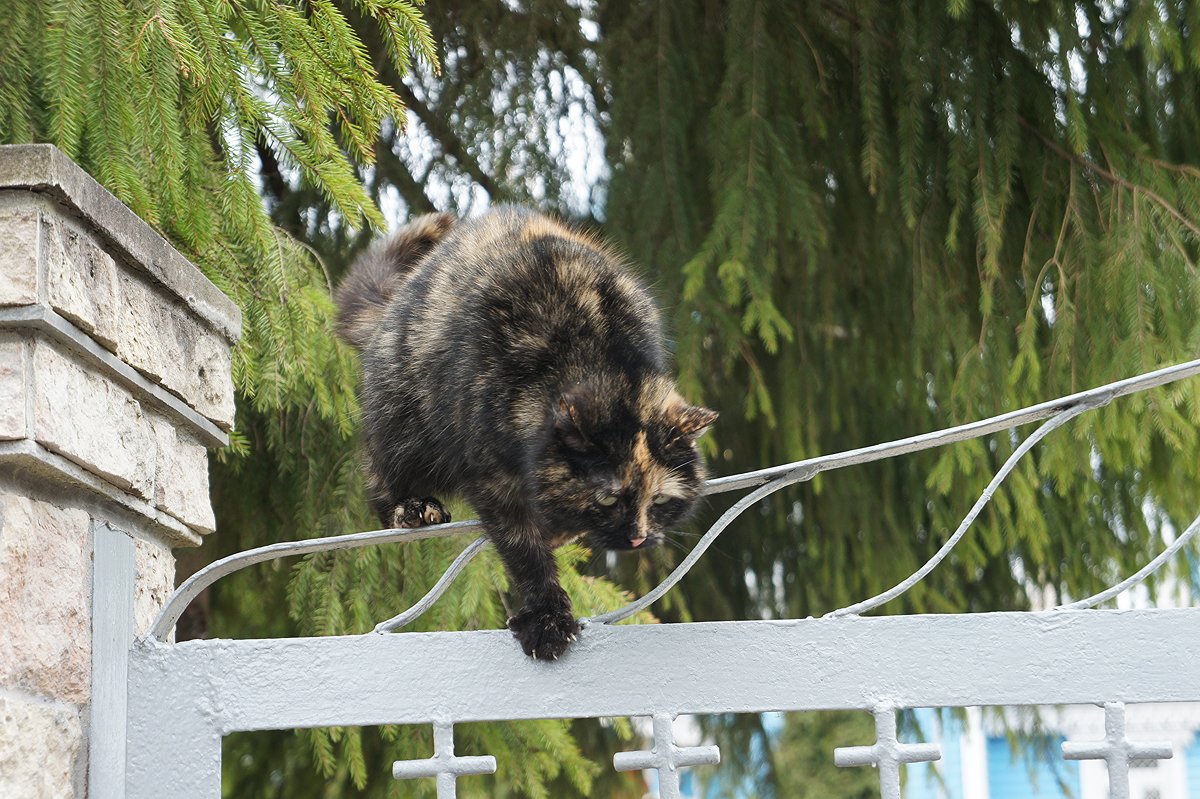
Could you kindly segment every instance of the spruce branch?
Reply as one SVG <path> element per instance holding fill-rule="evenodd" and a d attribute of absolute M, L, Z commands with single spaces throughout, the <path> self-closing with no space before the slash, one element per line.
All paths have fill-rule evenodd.
<path fill-rule="evenodd" d="M 1188 218 L 1185 214 L 1155 191 L 1146 186 L 1129 180 L 1101 166 L 1094 161 L 1078 153 L 1073 152 L 1063 147 L 1047 136 L 1021 116 L 1018 120 L 1022 126 L 1041 140 L 1046 147 L 1060 157 L 1095 174 L 1110 183 L 1130 191 L 1135 197 L 1140 194 L 1148 198 L 1200 239 L 1200 225 Z"/>
<path fill-rule="evenodd" d="M 451 128 L 445 117 L 427 104 L 403 83 L 397 83 L 396 91 L 406 106 L 418 116 L 430 133 L 441 145 L 444 152 L 455 160 L 468 175 L 486 191 L 496 201 L 503 201 L 509 198 L 509 192 L 497 183 L 481 166 L 477 159 L 469 153 L 467 146 Z"/>

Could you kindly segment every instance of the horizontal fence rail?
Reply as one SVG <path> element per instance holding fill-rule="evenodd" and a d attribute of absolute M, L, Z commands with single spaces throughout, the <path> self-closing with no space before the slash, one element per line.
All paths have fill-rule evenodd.
<path fill-rule="evenodd" d="M 219 799 L 221 737 L 237 731 L 393 724 L 433 725 L 442 729 L 469 722 L 550 718 L 645 717 L 785 711 L 858 710 L 875 715 L 907 708 L 1200 701 L 1200 609 L 1061 611 L 835 618 L 652 625 L 594 625 L 557 662 L 528 659 L 507 630 L 252 640 L 199 640 L 170 645 L 143 638 L 130 653 L 128 799 Z M 440 779 L 492 770 L 489 762 L 461 759 L 443 743 L 430 758 L 388 773 Z M 662 768 L 695 767 L 718 760 L 714 749 L 662 751 L 663 721 L 654 735 Z M 931 754 L 888 739 L 885 721 L 876 756 L 905 763 L 912 754 Z M 839 758 L 847 767 L 869 759 L 863 750 L 851 750 Z M 881 797 L 898 798 L 899 784 L 881 783 Z M 850 748 L 869 741 L 838 741 Z M 447 787 L 438 799 L 455 796 Z M 1112 799 L 1129 796 L 1114 789 Z M 486 752 L 463 752 L 474 759 Z"/>
<path fill-rule="evenodd" d="M 856 615 L 871 610 L 903 594 L 935 568 L 957 544 L 1019 460 L 1038 441 L 1074 417 L 1128 395 L 1200 375 L 1200 358 L 989 418 L 933 432 L 741 474 L 708 480 L 702 493 L 715 494 L 753 488 L 714 523 L 678 567 L 654 590 L 623 608 L 582 621 L 586 624 L 609 624 L 626 619 L 652 604 L 682 579 L 715 540 L 739 516 L 758 501 L 787 486 L 810 480 L 820 473 L 873 462 L 985 436 L 1038 421 L 1050 420 L 1022 442 L 993 478 L 956 531 L 930 561 L 893 588 L 877 596 L 832 612 L 828 616 Z M 480 522 L 473 520 L 411 529 L 389 529 L 273 544 L 228 556 L 194 573 L 172 595 L 146 635 L 161 642 L 168 638 L 186 607 L 205 589 L 218 580 L 251 565 L 290 556 L 460 535 L 481 530 Z M 481 537 L 465 549 L 424 597 L 407 610 L 375 626 L 374 633 L 390 632 L 407 625 L 431 607 L 487 543 Z M 1092 607 L 1143 580 L 1168 561 L 1195 534 L 1200 517 L 1181 538 L 1139 572 L 1106 592 L 1066 607 Z"/>

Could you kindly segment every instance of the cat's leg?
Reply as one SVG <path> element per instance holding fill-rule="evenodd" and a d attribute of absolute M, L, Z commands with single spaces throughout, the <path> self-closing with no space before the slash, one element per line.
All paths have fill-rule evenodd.
<path fill-rule="evenodd" d="M 557 565 L 551 548 L 535 525 L 517 516 L 506 517 L 481 514 L 487 533 L 505 566 L 512 583 L 519 590 L 523 603 L 521 608 L 508 622 L 508 626 L 520 643 L 525 654 L 538 659 L 557 659 L 576 638 L 580 630 L 569 600 L 558 579 Z"/>
<path fill-rule="evenodd" d="M 389 487 L 376 470 L 368 463 L 367 474 L 367 487 L 371 505 L 385 527 L 404 529 L 451 522 L 451 515 L 447 508 L 437 499 L 433 497 L 422 498 L 407 496 L 408 492 Z"/>

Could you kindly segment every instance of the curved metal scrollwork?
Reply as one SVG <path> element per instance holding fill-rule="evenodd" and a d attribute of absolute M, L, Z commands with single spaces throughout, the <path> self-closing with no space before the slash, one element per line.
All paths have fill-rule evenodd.
<path fill-rule="evenodd" d="M 935 568 L 958 543 L 1020 458 L 1046 435 L 1082 413 L 1103 406 L 1117 398 L 1199 375 L 1199 359 L 1007 413 L 938 431 L 709 481 L 702 492 L 709 495 L 753 488 L 712 525 L 694 549 L 658 587 L 623 608 L 583 621 L 593 624 L 610 624 L 629 617 L 653 603 L 681 580 L 715 540 L 741 514 L 763 498 L 787 486 L 810 480 L 817 474 L 973 439 L 1041 420 L 1049 420 L 1021 443 L 993 478 L 956 531 L 925 565 L 886 592 L 832 612 L 828 616 L 856 615 L 875 608 L 903 594 Z M 257 563 L 288 556 L 458 535 L 481 529 L 477 520 L 405 530 L 381 530 L 271 545 L 228 556 L 195 573 L 174 592 L 147 635 L 162 642 L 169 636 L 182 612 L 199 593 L 220 578 Z M 476 554 L 487 544 L 481 537 L 466 548 L 425 596 L 410 608 L 375 627 L 375 632 L 390 632 L 412 622 L 435 603 Z M 1200 517 L 1164 551 L 1131 577 L 1096 595 L 1064 606 L 1060 609 L 1087 609 L 1139 583 L 1163 565 L 1200 531 Z"/>

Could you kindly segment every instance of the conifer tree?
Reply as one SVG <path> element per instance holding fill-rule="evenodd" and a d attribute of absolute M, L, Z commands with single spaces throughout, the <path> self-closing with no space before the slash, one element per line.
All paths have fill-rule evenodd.
<path fill-rule="evenodd" d="M 1200 213 L 1197 79 L 1200 74 L 1200 7 L 1195 3 L 1014 2 L 641 4 L 615 1 L 599 7 L 612 94 L 612 176 L 606 220 L 638 259 L 653 266 L 678 304 L 679 362 L 692 389 L 731 414 L 714 437 L 725 469 L 735 471 L 858 446 L 975 419 L 1195 357 L 1200 347 L 1196 266 Z M 900 611 L 1019 608 L 1026 598 L 1009 559 L 1020 559 L 1029 578 L 1064 595 L 1091 592 L 1161 549 L 1164 523 L 1187 524 L 1198 510 L 1196 439 L 1200 385 L 1192 381 L 1090 413 L 1040 446 L 1011 479 L 951 562 L 891 609 Z M 939 546 L 1016 443 L 1004 435 L 822 478 L 770 502 L 765 535 L 728 544 L 747 560 L 705 559 L 699 580 L 729 587 L 688 598 L 703 615 L 742 615 L 754 607 L 793 617 L 819 613 L 892 585 Z M 635 98 L 657 73 L 657 117 Z M 771 574 L 786 563 L 782 586 Z M 702 38 L 708 50 L 684 46 Z"/>
<path fill-rule="evenodd" d="M 344 15 L 381 79 L 409 108 L 411 127 L 372 126 L 353 114 L 349 131 L 329 105 L 323 120 L 369 200 L 398 206 L 396 217 L 436 208 L 468 211 L 487 201 L 527 201 L 603 227 L 656 282 L 673 312 L 678 361 L 688 392 L 723 411 L 709 442 L 714 472 L 735 472 L 932 430 L 1200 355 L 1196 258 L 1200 242 L 1200 4 L 1193 0 L 1026 2 L 1018 0 L 822 0 L 805 4 L 764 0 L 445 2 L 426 9 L 442 65 L 409 73 L 367 2 L 322 3 Z M 1016 471 L 951 559 L 889 611 L 1003 610 L 1027 605 L 1024 577 L 1063 596 L 1085 594 L 1135 569 L 1200 508 L 1200 385 L 1193 380 L 1093 411 L 1047 439 Z M 1001 436 L 830 475 L 778 495 L 738 522 L 655 612 L 670 620 L 815 615 L 892 585 L 934 552 L 1014 445 L 1012 436 Z M 223 551 L 308 531 L 361 528 L 352 429 L 351 361 L 316 336 L 304 346 L 280 342 L 288 361 L 243 367 L 242 458 L 228 458 L 214 480 Z M 312 558 L 295 572 L 289 597 L 294 619 L 243 607 L 252 589 L 280 591 L 292 572 L 265 570 L 213 597 L 215 627 L 332 632 L 359 629 L 421 588 L 390 585 L 403 568 L 427 578 L 452 555 L 452 544 L 347 558 Z M 110 139 L 74 132 L 47 97 L 68 84 L 88 115 L 120 120 L 113 110 L 135 93 L 83 94 L 88 81 L 53 82 L 81 57 L 103 76 L 153 61 L 112 62 L 87 52 L 49 57 L 73 7 L 107 6 L 106 25 L 135 14 L 117 0 L 38 1 L 0 32 L 0 130 L 6 140 L 59 137 L 77 155 L 108 152 Z M 372 233 L 352 223 L 363 212 L 269 135 L 232 136 L 253 165 L 276 227 L 307 243 L 334 277 Z M 283 339 L 328 316 L 323 278 L 309 260 L 303 287 L 243 294 L 249 323 Z M 423 753 L 429 741 L 338 732 L 305 739 L 331 773 L 330 792 L 365 774 L 354 765 L 406 746 Z M 279 736 L 239 750 L 256 762 L 234 778 L 268 796 L 262 763 L 272 762 L 289 796 L 315 795 L 306 754 Z M 603 143 L 603 171 L 579 192 L 575 156 L 579 118 Z M 554 796 L 576 793 L 592 773 L 602 795 L 631 789 L 602 764 L 552 784 Z M 827 734 L 807 719 L 787 728 L 780 763 L 806 763 L 794 750 Z M 111 166 L 103 178 L 136 208 L 161 199 Z M 725 752 L 750 752 L 761 731 L 744 724 L 721 728 Z M 596 756 L 612 752 L 606 730 L 578 723 L 575 742 Z M 642 560 L 617 574 L 628 587 L 646 587 L 666 565 Z M 139 44 L 175 64 L 171 40 L 150 25 Z M 191 248 L 169 213 L 161 224 L 202 263 L 220 248 Z M 249 205 L 256 184 L 204 183 Z M 520 779 L 487 790 L 539 794 Z M 231 26 L 232 41 L 253 40 L 254 28 Z M 319 364 L 326 380 L 291 380 Z M 760 774 L 763 797 L 782 781 Z M 206 266 L 237 298 L 237 283 Z M 479 574 L 503 578 L 486 560 Z"/>

